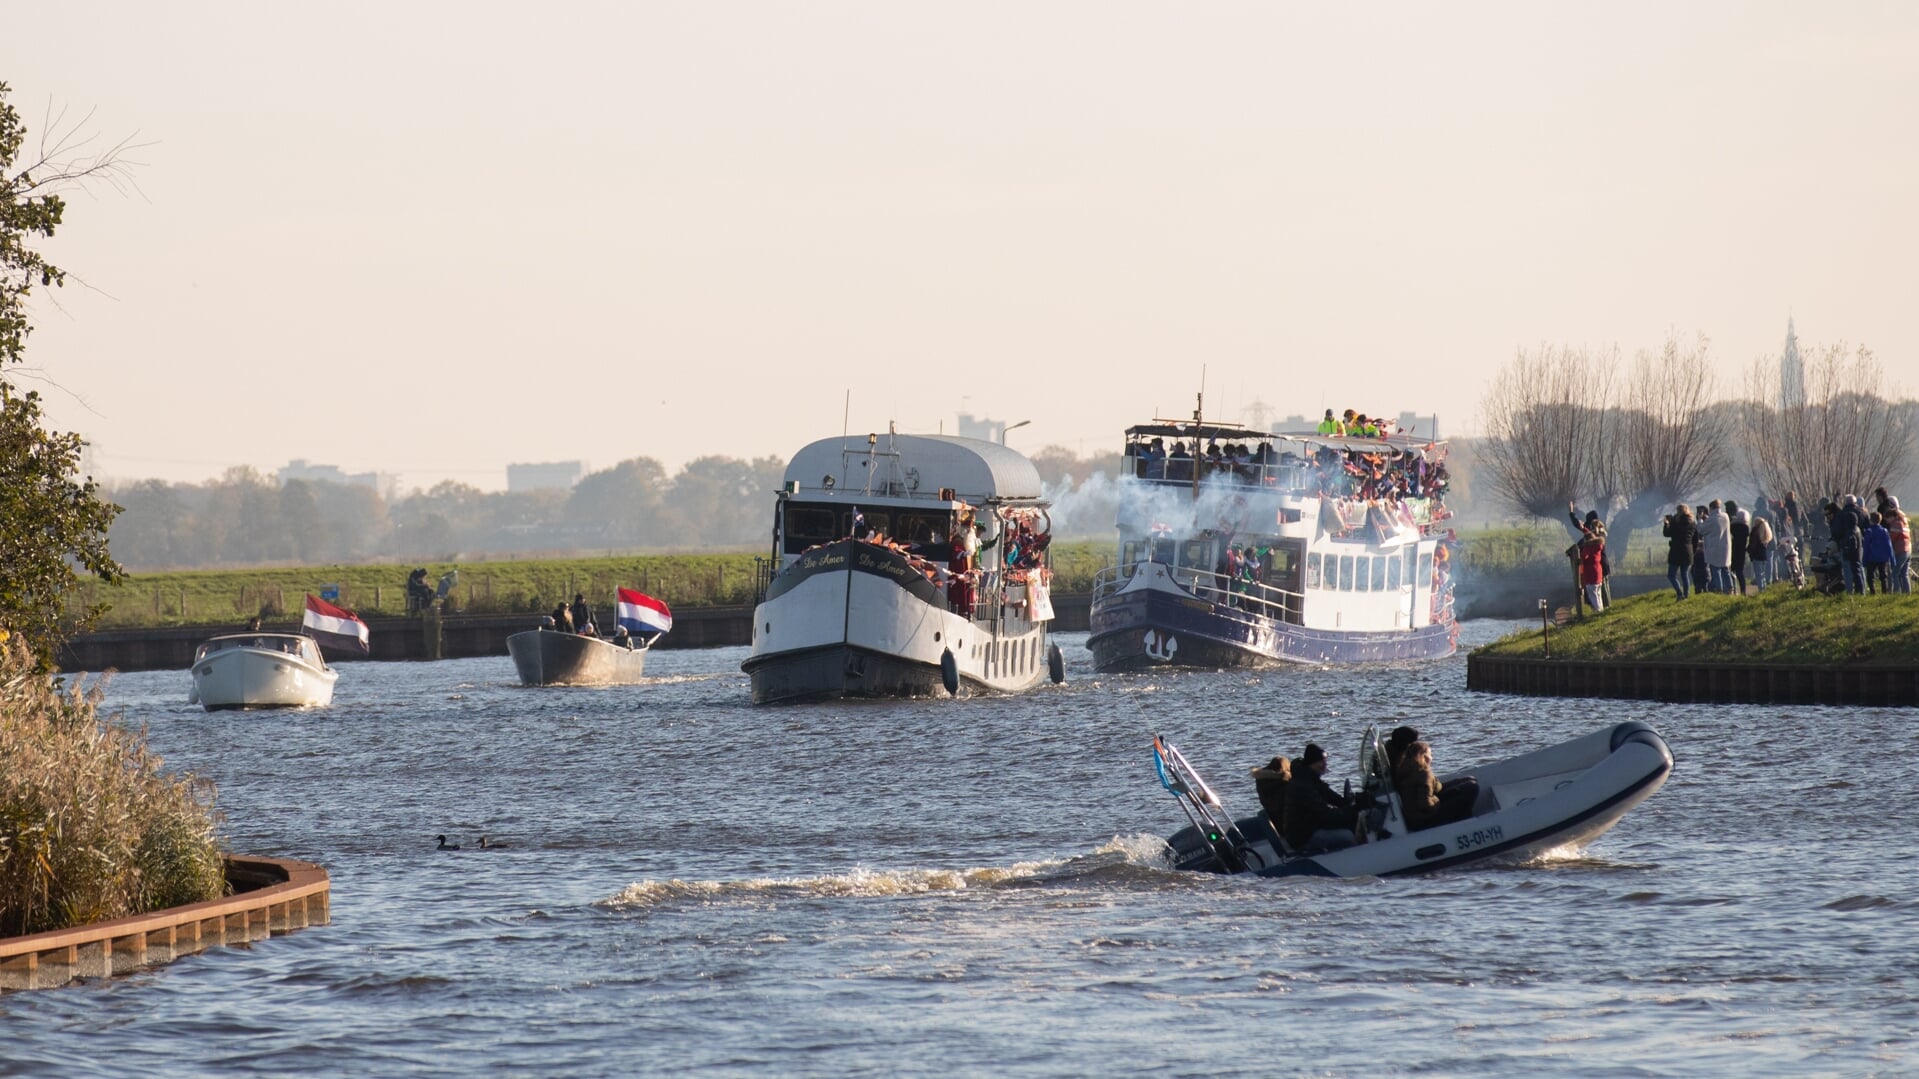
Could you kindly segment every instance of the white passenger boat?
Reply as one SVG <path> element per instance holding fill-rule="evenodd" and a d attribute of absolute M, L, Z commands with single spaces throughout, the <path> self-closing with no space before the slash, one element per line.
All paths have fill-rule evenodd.
<path fill-rule="evenodd" d="M 1456 648 L 1447 512 L 1441 498 L 1445 484 L 1443 444 L 1405 436 L 1277 435 L 1229 424 L 1156 420 L 1127 429 L 1120 492 L 1117 563 L 1095 575 L 1087 646 L 1099 671 L 1165 666 L 1212 668 L 1409 660 L 1449 656 Z M 1212 445 L 1231 447 L 1212 460 L 1205 452 Z"/>
<path fill-rule="evenodd" d="M 754 703 L 820 698 L 921 696 L 968 691 L 1017 692 L 1063 674 L 1063 660 L 1049 640 L 1050 525 L 1037 471 L 1023 455 L 993 442 L 948 436 L 886 434 L 820 440 L 803 447 L 790 462 L 774 510 L 774 546 L 754 616 L 751 654 L 741 667 L 750 676 Z"/>
<path fill-rule="evenodd" d="M 1554 849 L 1582 847 L 1610 829 L 1625 813 L 1657 791 L 1670 775 L 1674 760 L 1664 740 L 1644 722 L 1623 722 L 1546 748 L 1439 777 L 1446 780 L 1470 773 L 1478 782 L 1478 798 L 1468 818 L 1415 831 L 1406 830 L 1400 801 L 1385 770 L 1386 754 L 1375 729 L 1369 728 L 1361 740 L 1358 844 L 1329 852 L 1288 848 L 1266 812 L 1235 820 L 1177 749 L 1155 736 L 1155 762 L 1163 786 L 1179 798 L 1191 824 L 1167 840 L 1175 869 L 1274 876 L 1382 876 L 1431 871 L 1492 859 L 1520 862 Z"/>
<path fill-rule="evenodd" d="M 213 637 L 197 648 L 192 667 L 192 690 L 188 703 L 199 703 L 207 710 L 289 707 L 323 707 L 329 705 L 339 673 L 323 659 L 318 643 L 312 637 L 288 633 L 250 632 Z"/>

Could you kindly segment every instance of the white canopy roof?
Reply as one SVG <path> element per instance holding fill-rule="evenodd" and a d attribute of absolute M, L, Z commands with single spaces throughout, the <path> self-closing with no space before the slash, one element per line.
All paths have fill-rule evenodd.
<path fill-rule="evenodd" d="M 991 498 L 1009 499 L 1040 498 L 1042 485 L 1036 469 L 1025 456 L 998 443 L 954 436 L 880 433 L 870 445 L 866 434 L 824 439 L 808 444 L 794 455 L 784 475 L 788 483 L 797 482 L 803 491 L 830 487 L 841 494 L 869 491 L 874 495 L 933 496 L 942 488 L 953 488 L 960 499 L 976 503 Z"/>

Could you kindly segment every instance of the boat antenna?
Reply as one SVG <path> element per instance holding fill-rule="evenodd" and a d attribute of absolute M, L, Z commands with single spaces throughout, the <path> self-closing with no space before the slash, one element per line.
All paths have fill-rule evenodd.
<path fill-rule="evenodd" d="M 1196 405 L 1193 415 L 1195 428 L 1191 470 L 1193 499 L 1197 503 L 1200 493 L 1199 489 L 1200 465 L 1202 456 L 1200 441 L 1202 435 L 1200 428 L 1203 424 L 1204 370 L 1203 365 L 1201 388 L 1196 395 Z"/>

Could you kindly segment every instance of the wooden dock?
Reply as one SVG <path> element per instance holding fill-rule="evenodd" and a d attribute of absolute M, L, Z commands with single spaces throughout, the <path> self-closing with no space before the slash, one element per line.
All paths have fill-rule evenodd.
<path fill-rule="evenodd" d="M 234 895 L 142 915 L 24 936 L 0 938 L 0 990 L 55 988 L 78 978 L 105 977 L 160 964 L 216 946 L 244 944 L 329 921 L 329 878 L 323 867 L 302 861 L 246 856 L 228 856 L 226 871 Z"/>

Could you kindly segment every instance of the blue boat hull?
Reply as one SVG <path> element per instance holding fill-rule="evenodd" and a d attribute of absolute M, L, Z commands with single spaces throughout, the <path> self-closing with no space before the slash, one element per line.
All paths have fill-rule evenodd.
<path fill-rule="evenodd" d="M 1445 657 L 1456 651 L 1455 625 L 1444 623 L 1411 629 L 1362 631 L 1312 629 L 1192 597 L 1153 590 L 1140 590 L 1101 597 L 1091 609 L 1089 647 L 1097 670 L 1118 671 L 1167 666 L 1202 669 L 1259 668 L 1291 663 L 1338 664 L 1405 661 Z"/>

